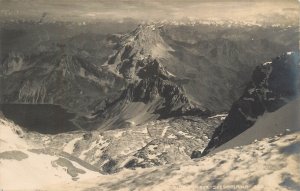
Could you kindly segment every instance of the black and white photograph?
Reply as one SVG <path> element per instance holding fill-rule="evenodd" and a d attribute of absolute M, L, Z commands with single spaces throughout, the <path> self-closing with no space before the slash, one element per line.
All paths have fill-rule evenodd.
<path fill-rule="evenodd" d="M 213 191 L 300 191 L 300 0 L 4 0 L 0 0 L 0 191 Z"/>

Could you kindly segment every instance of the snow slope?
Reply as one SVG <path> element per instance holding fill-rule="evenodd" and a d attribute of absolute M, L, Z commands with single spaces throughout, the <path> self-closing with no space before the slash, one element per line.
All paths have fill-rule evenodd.
<path fill-rule="evenodd" d="M 244 145 L 249 144 L 254 141 L 269 137 L 272 137 L 281 133 L 286 133 L 286 131 L 292 131 L 292 132 L 300 130 L 300 109 L 299 111 L 300 105 L 300 98 L 298 98 L 277 110 L 277 111 L 269 113 L 267 112 L 260 116 L 254 125 L 239 135 L 212 151 L 213 153 L 237 146 L 241 146 Z"/>
<path fill-rule="evenodd" d="M 94 177 L 98 177 L 99 173 L 85 168 L 73 159 L 58 152 L 46 150 L 40 150 L 41 146 L 28 142 L 21 137 L 23 133 L 20 127 L 17 126 L 11 122 L 0 117 L 0 188 L 4 190 L 34 190 L 53 184 L 76 181 L 76 180 Z"/>

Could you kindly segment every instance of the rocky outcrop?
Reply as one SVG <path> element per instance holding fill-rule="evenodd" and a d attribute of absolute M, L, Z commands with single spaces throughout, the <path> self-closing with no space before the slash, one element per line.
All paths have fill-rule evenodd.
<path fill-rule="evenodd" d="M 158 100 L 162 104 L 156 105 L 158 107 L 152 108 L 152 112 L 160 115 L 160 118 L 164 118 L 177 116 L 198 114 L 200 115 L 209 114 L 209 111 L 200 108 L 190 103 L 190 102 L 180 87 L 179 88 L 176 84 L 169 80 L 165 80 L 161 78 L 157 77 L 158 78 L 146 78 L 135 84 L 131 84 L 128 88 L 124 93 L 124 98 L 131 101 L 135 102 L 139 102 L 150 103 Z"/>
<path fill-rule="evenodd" d="M 299 53 L 289 52 L 278 57 L 272 60 L 272 62 L 268 62 L 261 65 L 257 66 L 252 75 L 252 80 L 248 85 L 240 99 L 233 104 L 228 116 L 225 120 L 215 131 L 210 142 L 202 154 L 205 155 L 215 148 L 223 144 L 252 126 L 256 122 L 257 118 L 267 112 L 273 112 L 293 100 L 299 95 L 300 89 L 299 75 L 300 71 L 299 58 Z"/>
<path fill-rule="evenodd" d="M 163 119 L 176 116 L 197 115 L 205 116 L 209 114 L 208 110 L 192 103 L 185 94 L 183 89 L 174 82 L 174 77 L 155 59 L 149 55 L 146 59 L 139 60 L 136 62 L 135 71 L 130 77 L 132 77 L 131 82 L 123 92 L 121 96 L 110 104 L 107 104 L 106 108 L 99 112 L 97 116 L 103 116 L 105 122 L 106 122 L 113 118 L 118 118 L 116 123 L 121 124 L 120 120 L 122 115 L 128 116 L 124 120 L 130 121 L 133 118 L 148 118 L 144 115 L 155 115 L 155 117 L 150 119 Z M 144 106 L 140 113 L 136 113 L 136 115 L 130 117 L 128 114 L 132 113 L 132 110 L 127 109 L 132 103 L 142 103 Z M 112 126 L 117 126 L 117 124 L 109 124 Z M 142 122 L 146 122 L 143 119 Z M 135 81 L 133 78 L 134 75 Z"/>

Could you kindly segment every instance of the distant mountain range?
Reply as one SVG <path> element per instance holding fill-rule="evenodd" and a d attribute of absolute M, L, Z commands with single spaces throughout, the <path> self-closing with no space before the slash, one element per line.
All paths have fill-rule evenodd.
<path fill-rule="evenodd" d="M 238 26 L 233 27 L 201 24 L 195 25 L 177 25 L 167 24 L 146 24 L 140 25 L 130 33 L 106 35 L 91 33 L 81 33 L 58 40 L 49 32 L 47 38 L 40 38 L 38 43 L 31 45 L 32 37 L 26 31 L 35 33 L 33 28 L 23 26 L 23 33 L 14 41 L 7 41 L 7 47 L 1 63 L 1 90 L 1 103 L 9 103 L 58 104 L 82 117 L 81 124 L 99 128 L 99 123 L 106 121 L 105 127 L 117 121 L 113 118 L 120 113 L 126 117 L 117 120 L 118 125 L 129 121 L 139 124 L 151 119 L 165 118 L 173 116 L 192 115 L 206 115 L 228 111 L 232 103 L 239 97 L 250 78 L 251 72 L 258 64 L 289 50 L 298 44 L 293 40 L 297 30 L 293 28 L 286 28 L 282 29 L 277 27 L 263 28 L 255 26 L 242 27 Z M 132 115 L 131 104 L 139 104 L 142 112 Z M 9 35 L 8 30 L 13 30 L 16 35 L 18 30 L 11 26 L 2 35 Z M 28 48 L 21 46 L 22 42 L 28 42 Z M 45 26 L 41 24 L 36 30 L 41 30 Z M 20 47 L 18 50 L 9 47 Z M 292 38 L 286 38 L 289 33 Z"/>

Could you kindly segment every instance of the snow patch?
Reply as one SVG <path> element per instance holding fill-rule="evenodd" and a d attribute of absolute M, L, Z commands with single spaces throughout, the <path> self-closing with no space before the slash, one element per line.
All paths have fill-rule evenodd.
<path fill-rule="evenodd" d="M 167 131 L 170 126 L 166 126 L 166 128 L 165 126 L 162 132 L 161 137 L 164 137 Z"/>
<path fill-rule="evenodd" d="M 272 62 L 266 62 L 262 65 L 264 66 L 272 64 Z"/>
<path fill-rule="evenodd" d="M 207 117 L 210 119 L 217 118 L 221 117 L 222 118 L 220 119 L 225 118 L 229 115 L 227 114 L 218 114 L 213 116 Z"/>
<path fill-rule="evenodd" d="M 244 97 L 243 100 L 250 101 L 254 102 L 256 100 L 253 98 Z"/>
<path fill-rule="evenodd" d="M 66 145 L 64 148 L 64 151 L 71 154 L 71 152 L 72 154 L 75 147 L 76 142 L 82 139 L 83 138 L 79 137 L 77 138 L 76 138 L 72 140 L 68 143 Z"/>
<path fill-rule="evenodd" d="M 122 136 L 124 132 L 122 131 L 120 131 L 116 133 L 113 135 L 116 139 L 117 138 L 123 137 Z"/>
<path fill-rule="evenodd" d="M 188 135 L 188 133 L 182 131 L 178 131 L 178 134 L 182 135 L 187 138 L 193 138 L 193 136 Z"/>

